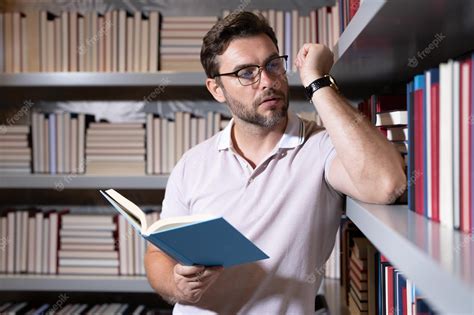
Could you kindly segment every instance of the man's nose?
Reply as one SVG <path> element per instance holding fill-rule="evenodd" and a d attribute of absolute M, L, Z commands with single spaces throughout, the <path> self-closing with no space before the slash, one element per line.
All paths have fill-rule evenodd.
<path fill-rule="evenodd" d="M 260 78 L 259 85 L 260 83 L 260 88 L 264 89 L 267 88 L 279 88 L 275 85 L 277 85 L 279 81 L 278 81 L 276 76 L 268 73 L 266 69 L 263 68 L 260 75 L 261 76 Z"/>

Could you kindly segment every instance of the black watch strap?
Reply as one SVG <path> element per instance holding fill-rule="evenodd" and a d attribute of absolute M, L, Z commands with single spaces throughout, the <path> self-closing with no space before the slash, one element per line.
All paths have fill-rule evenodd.
<path fill-rule="evenodd" d="M 306 87 L 305 88 L 305 93 L 309 101 L 310 100 L 311 101 L 313 94 L 322 87 L 331 86 L 333 83 L 330 76 L 326 75 L 322 77 L 315 80 Z"/>

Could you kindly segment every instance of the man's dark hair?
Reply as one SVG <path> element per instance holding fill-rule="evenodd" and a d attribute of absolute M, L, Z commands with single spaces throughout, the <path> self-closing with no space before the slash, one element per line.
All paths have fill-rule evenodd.
<path fill-rule="evenodd" d="M 218 21 L 208 32 L 203 39 L 203 42 L 201 50 L 201 62 L 208 78 L 212 78 L 218 74 L 218 64 L 216 59 L 217 55 L 223 54 L 232 40 L 239 38 L 251 37 L 256 35 L 265 34 L 272 40 L 278 50 L 277 40 L 273 30 L 262 15 L 257 15 L 251 12 L 243 11 L 235 13 L 231 13 L 223 19 Z"/>

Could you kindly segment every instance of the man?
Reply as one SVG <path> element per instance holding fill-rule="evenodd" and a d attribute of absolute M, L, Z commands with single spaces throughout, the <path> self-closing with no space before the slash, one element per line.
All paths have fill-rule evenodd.
<path fill-rule="evenodd" d="M 264 20 L 249 12 L 235 13 L 218 22 L 205 36 L 201 52 L 201 61 L 208 77 L 205 85 L 216 100 L 229 106 L 234 118 L 225 130 L 188 151 L 178 163 L 170 176 L 163 203 L 162 217 L 207 213 L 223 216 L 267 254 L 271 258 L 254 263 L 223 269 L 218 267 L 182 266 L 151 244 L 144 260 L 149 281 L 156 292 L 175 303 L 174 314 L 308 314 L 314 312 L 314 297 L 321 282 L 323 266 L 332 249 L 341 213 L 343 195 L 374 203 L 389 203 L 402 193 L 406 184 L 401 156 L 393 146 L 366 120 L 357 113 L 332 86 L 318 88 L 312 95 L 312 101 L 327 129 L 317 127 L 314 122 L 304 121 L 289 111 L 288 88 L 285 57 L 279 55 L 275 34 Z M 333 62 L 333 55 L 326 47 L 316 44 L 305 44 L 298 53 L 296 63 L 304 87 L 328 74 Z"/>

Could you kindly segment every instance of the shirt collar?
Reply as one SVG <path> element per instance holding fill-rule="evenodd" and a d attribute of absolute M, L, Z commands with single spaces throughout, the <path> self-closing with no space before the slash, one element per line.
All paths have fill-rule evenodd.
<path fill-rule="evenodd" d="M 302 120 L 294 113 L 292 111 L 288 111 L 288 122 L 285 131 L 276 147 L 276 149 L 284 148 L 289 149 L 294 148 L 300 145 L 304 142 L 305 127 Z M 233 147 L 231 135 L 232 128 L 234 123 L 234 119 L 231 119 L 227 126 L 223 129 L 219 136 L 218 143 L 218 151 L 229 149 Z"/>

